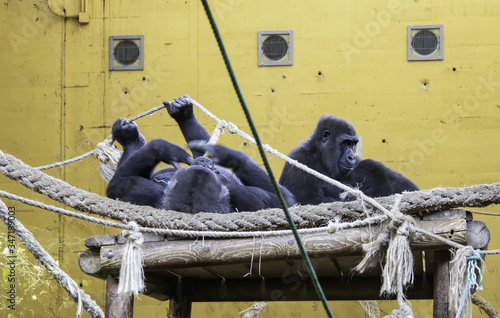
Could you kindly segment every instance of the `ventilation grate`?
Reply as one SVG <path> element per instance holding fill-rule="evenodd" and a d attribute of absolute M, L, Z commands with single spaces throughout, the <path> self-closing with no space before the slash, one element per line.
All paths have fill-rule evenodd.
<path fill-rule="evenodd" d="M 422 26 L 408 26 L 408 61 L 431 60 L 443 60 L 443 25 L 426 25 Z"/>
<path fill-rule="evenodd" d="M 110 61 L 110 70 L 144 70 L 144 36 L 110 36 L 110 53 L 109 57 Z"/>
<path fill-rule="evenodd" d="M 262 31 L 258 33 L 258 66 L 265 66 L 293 65 L 293 31 Z"/>

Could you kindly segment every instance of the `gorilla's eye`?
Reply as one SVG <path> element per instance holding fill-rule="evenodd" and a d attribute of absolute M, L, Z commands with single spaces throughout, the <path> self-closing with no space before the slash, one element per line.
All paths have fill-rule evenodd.
<path fill-rule="evenodd" d="M 330 131 L 328 130 L 324 130 L 321 135 L 322 141 L 325 142 L 327 141 L 330 134 Z"/>

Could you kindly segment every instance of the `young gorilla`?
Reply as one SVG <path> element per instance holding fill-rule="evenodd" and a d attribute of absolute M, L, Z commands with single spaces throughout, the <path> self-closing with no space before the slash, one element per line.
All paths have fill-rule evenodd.
<path fill-rule="evenodd" d="M 358 139 L 355 129 L 348 121 L 329 115 L 322 115 L 315 129 L 309 138 L 303 142 L 290 153 L 289 157 L 296 160 L 317 171 L 345 184 L 357 187 L 368 196 L 375 197 L 385 196 L 406 191 L 418 190 L 417 186 L 402 175 L 392 170 L 381 163 L 370 159 L 361 160 L 355 153 L 355 149 Z M 298 203 L 303 204 L 316 204 L 341 200 L 339 196 L 342 190 L 315 177 L 300 169 L 294 167 L 286 162 L 279 182 L 293 193 Z"/>
<path fill-rule="evenodd" d="M 273 207 L 279 207 L 279 202 L 264 171 L 244 153 L 219 146 L 210 146 L 202 142 L 191 143 L 191 148 L 196 158 L 191 158 L 188 153 L 178 146 L 161 139 L 155 139 L 146 144 L 135 123 L 127 124 L 124 119 L 117 119 L 112 128 L 113 137 L 123 146 L 124 152 L 114 175 L 107 188 L 107 196 L 136 204 L 191 213 L 204 212 L 226 213 L 238 211 L 253 211 Z M 208 134 L 194 117 L 191 105 L 191 111 L 184 109 L 189 106 L 185 99 L 176 99 L 174 103 L 166 105 L 169 112 L 178 122 L 187 141 L 201 137 L 205 140 Z M 198 156 L 208 151 L 213 155 L 215 162 L 234 171 L 217 166 L 209 158 Z M 154 172 L 160 161 L 174 166 Z M 294 205 L 293 196 L 289 192 L 288 203 Z M 179 161 L 192 165 L 184 168 L 179 166 Z"/>

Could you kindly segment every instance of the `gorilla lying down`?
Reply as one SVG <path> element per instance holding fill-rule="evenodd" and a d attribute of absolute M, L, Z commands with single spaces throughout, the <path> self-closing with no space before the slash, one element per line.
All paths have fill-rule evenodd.
<path fill-rule="evenodd" d="M 366 195 L 372 197 L 386 196 L 407 191 L 415 191 L 419 188 L 408 179 L 379 162 L 369 159 L 362 160 L 355 153 L 355 148 L 358 141 L 358 137 L 354 128 L 348 121 L 329 115 L 325 115 L 320 118 L 315 129 L 309 138 L 289 153 L 289 157 L 298 161 L 315 170 L 347 185 L 358 187 Z M 324 202 L 339 201 L 342 190 L 286 163 L 279 182 L 293 193 L 298 203 L 303 204 L 318 204 Z"/>
<path fill-rule="evenodd" d="M 226 213 L 241 211 L 254 211 L 263 209 L 280 207 L 278 199 L 274 193 L 272 185 L 265 171 L 246 154 L 217 145 L 207 145 L 210 136 L 194 116 L 192 105 L 184 98 L 178 98 L 172 103 L 164 102 L 169 113 L 177 122 L 193 154 L 194 159 L 182 148 L 165 140 L 155 139 L 147 143 L 135 123 L 126 123 L 126 119 L 117 119 L 112 128 L 113 137 L 122 145 L 124 151 L 116 171 L 107 188 L 107 197 L 141 205 L 145 205 L 157 208 L 192 213 L 203 212 Z M 280 188 L 289 207 L 295 204 L 295 198 L 285 187 Z M 160 161 L 174 166 L 155 171 Z M 201 155 L 208 151 L 213 159 Z M 186 167 L 179 166 L 181 162 L 190 165 Z"/>

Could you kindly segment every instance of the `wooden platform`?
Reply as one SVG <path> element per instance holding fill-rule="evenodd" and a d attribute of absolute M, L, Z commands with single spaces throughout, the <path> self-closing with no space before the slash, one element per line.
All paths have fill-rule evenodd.
<path fill-rule="evenodd" d="M 182 240 L 144 234 L 145 241 L 143 245 L 146 282 L 145 295 L 161 300 L 170 300 L 170 317 L 190 318 L 191 302 L 248 301 L 298 301 L 319 300 L 301 259 L 295 240 L 291 235 L 265 238 Z M 368 273 L 358 274 L 351 271 L 362 258 L 362 244 L 370 242 L 382 229 L 378 226 L 341 231 L 336 233 L 304 234 L 301 238 L 307 250 L 326 296 L 330 300 L 367 300 L 380 299 L 379 293 L 381 284 L 380 269 L 375 269 Z M 446 246 L 439 241 L 417 234 L 411 243 L 415 260 L 415 284 L 406 291 L 408 299 L 434 299 L 434 317 L 453 317 L 453 313 L 448 312 L 449 253 Z M 81 254 L 79 262 L 82 272 L 107 280 L 106 317 L 132 317 L 133 299 L 126 300 L 129 306 L 123 306 L 122 301 L 116 295 L 117 281 L 125 240 L 120 236 L 92 236 L 84 243 L 89 249 Z M 473 221 L 470 214 L 463 210 L 454 210 L 427 215 L 423 220 L 418 222 L 418 226 L 458 243 L 471 245 L 475 248 L 486 248 L 490 238 L 488 229 L 483 222 Z"/>

